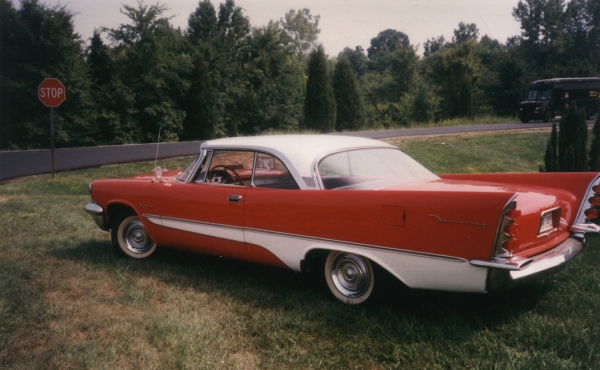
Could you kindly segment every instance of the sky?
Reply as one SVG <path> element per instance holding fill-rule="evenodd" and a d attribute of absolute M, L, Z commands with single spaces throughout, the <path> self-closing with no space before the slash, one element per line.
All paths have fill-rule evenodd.
<path fill-rule="evenodd" d="M 504 43 L 508 37 L 520 34 L 519 23 L 512 17 L 512 10 L 517 4 L 519 0 L 236 0 L 236 5 L 244 8 L 244 14 L 250 18 L 251 25 L 255 27 L 266 25 L 271 20 L 279 20 L 291 9 L 309 8 L 312 15 L 320 15 L 319 27 L 321 31 L 318 41 L 324 45 L 327 54 L 334 57 L 346 46 L 353 48 L 359 45 L 366 50 L 370 44 L 370 40 L 380 32 L 390 28 L 403 32 L 409 36 L 411 44 L 420 45 L 419 52 L 424 51 L 422 46 L 427 39 L 443 35 L 448 42 L 452 39 L 453 30 L 457 28 L 459 22 L 476 23 L 481 36 L 485 35 Z M 92 36 L 94 29 L 102 27 L 115 28 L 129 20 L 119 12 L 123 4 L 137 6 L 137 0 L 39 0 L 50 6 L 62 4 L 75 13 L 74 22 L 76 30 L 86 42 Z M 199 0 L 158 0 L 162 4 L 166 4 L 170 9 L 163 15 L 173 16 L 170 23 L 176 27 L 187 28 L 188 17 L 197 7 Z M 216 9 L 223 0 L 211 0 Z M 145 4 L 156 4 L 157 0 L 146 0 Z M 19 0 L 11 0 L 17 9 Z"/>

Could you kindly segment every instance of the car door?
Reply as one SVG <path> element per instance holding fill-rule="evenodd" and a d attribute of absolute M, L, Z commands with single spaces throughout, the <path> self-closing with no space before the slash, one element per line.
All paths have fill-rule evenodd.
<path fill-rule="evenodd" d="M 255 153 L 246 151 L 215 151 L 210 153 L 211 158 L 199 172 L 194 181 L 186 182 L 169 181 L 164 183 L 161 220 L 164 231 L 164 244 L 175 247 L 234 258 L 244 258 L 245 252 L 243 226 L 243 211 L 245 196 L 249 188 Z"/>

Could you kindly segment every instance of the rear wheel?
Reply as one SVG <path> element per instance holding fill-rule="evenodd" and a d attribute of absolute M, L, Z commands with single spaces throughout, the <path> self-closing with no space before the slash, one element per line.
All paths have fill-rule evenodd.
<path fill-rule="evenodd" d="M 521 118 L 521 122 L 524 123 L 528 123 L 529 121 L 529 119 L 523 118 Z"/>
<path fill-rule="evenodd" d="M 548 122 L 552 120 L 554 117 L 553 113 L 549 110 L 548 110 L 544 113 L 543 120 L 544 122 Z"/>
<path fill-rule="evenodd" d="M 139 217 L 136 215 L 119 215 L 115 220 L 111 232 L 112 243 L 116 250 L 132 258 L 144 258 L 150 256 L 156 249 L 157 245 L 152 241 Z"/>
<path fill-rule="evenodd" d="M 325 276 L 328 287 L 333 295 L 338 299 L 345 303 L 352 304 L 359 304 L 367 300 L 373 291 L 374 283 L 374 275 L 373 268 L 369 260 L 356 254 L 336 251 L 331 251 L 328 256 L 325 262 Z"/>

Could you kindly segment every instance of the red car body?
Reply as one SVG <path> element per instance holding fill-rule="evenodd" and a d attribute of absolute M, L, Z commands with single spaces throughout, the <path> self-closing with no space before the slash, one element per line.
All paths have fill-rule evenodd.
<path fill-rule="evenodd" d="M 346 303 L 361 303 L 370 296 L 376 279 L 373 264 L 377 264 L 411 288 L 469 292 L 485 292 L 491 289 L 503 289 L 556 272 L 583 249 L 586 233 L 600 231 L 594 222 L 600 202 L 600 179 L 597 173 L 560 173 L 433 175 L 391 145 L 368 139 L 321 135 L 293 135 L 220 139 L 203 143 L 198 158 L 183 171 L 165 171 L 119 180 L 99 180 L 89 184 L 92 201 L 86 208 L 101 229 L 111 230 L 113 243 L 118 250 L 134 258 L 148 257 L 157 246 L 183 249 L 293 269 L 297 271 L 321 269 L 333 295 Z"/>

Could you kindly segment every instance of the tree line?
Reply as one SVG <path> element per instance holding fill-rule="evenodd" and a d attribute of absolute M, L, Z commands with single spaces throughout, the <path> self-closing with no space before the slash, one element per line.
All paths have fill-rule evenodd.
<path fill-rule="evenodd" d="M 185 29 L 172 27 L 165 4 L 148 5 L 141 1 L 134 6 L 124 5 L 120 10 L 129 20 L 116 28 L 98 28 L 87 42 L 74 31 L 73 14 L 65 5 L 49 6 L 37 0 L 21 0 L 17 9 L 9 0 L 0 0 L 0 149 L 48 148 L 49 130 L 48 111 L 37 98 L 37 86 L 46 77 L 59 78 L 67 88 L 67 101 L 56 110 L 56 138 L 58 147 L 65 147 L 154 142 L 160 129 L 162 138 L 170 141 L 208 139 L 226 136 L 252 135 L 275 131 L 285 132 L 308 130 L 323 132 L 397 127 L 415 122 L 434 122 L 447 119 L 488 115 L 514 116 L 530 82 L 542 78 L 599 76 L 600 66 L 600 0 L 519 0 L 511 13 L 520 26 L 522 33 L 502 42 L 480 33 L 475 24 L 459 23 L 450 41 L 441 36 L 426 40 L 422 45 L 412 43 L 404 32 L 394 29 L 383 30 L 373 37 L 366 51 L 361 46 L 347 47 L 336 56 L 328 56 L 318 40 L 320 17 L 305 9 L 293 10 L 261 27 L 253 27 L 241 8 L 232 0 L 215 5 L 208 0 L 200 0 Z"/>

